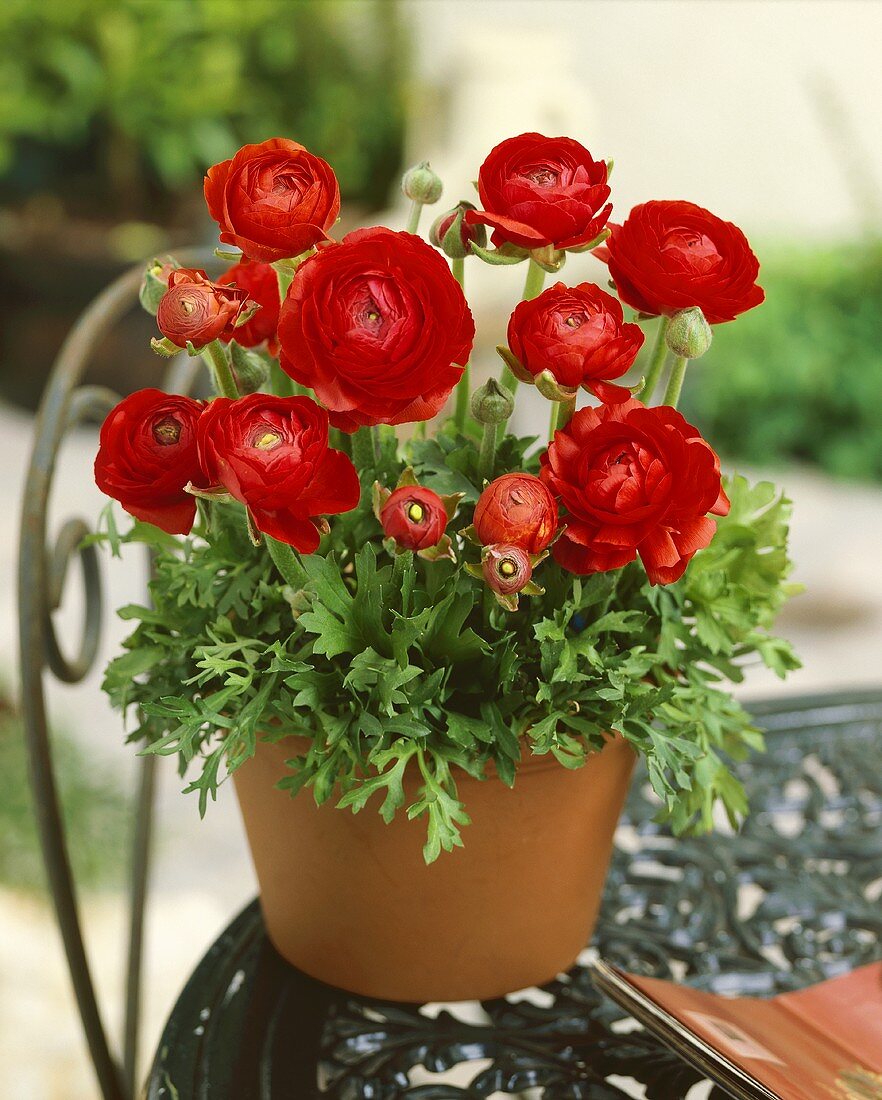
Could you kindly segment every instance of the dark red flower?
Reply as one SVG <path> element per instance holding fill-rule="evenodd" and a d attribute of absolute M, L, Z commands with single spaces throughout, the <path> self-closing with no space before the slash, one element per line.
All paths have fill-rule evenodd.
<path fill-rule="evenodd" d="M 482 210 L 466 212 L 465 219 L 468 224 L 482 223 L 493 227 L 492 241 L 496 246 L 508 242 L 529 250 L 551 245 L 558 249 L 576 248 L 593 241 L 605 226 L 613 209 L 607 201 L 610 191 L 607 183 L 608 169 L 605 161 L 595 161 L 588 150 L 575 140 L 564 137 L 549 138 L 537 133 L 526 133 L 502 142 L 490 152 L 479 171 L 478 188 Z"/>
<path fill-rule="evenodd" d="M 533 569 L 529 554 L 522 546 L 513 544 L 496 544 L 485 547 L 482 556 L 482 571 L 485 581 L 493 591 L 502 596 L 510 596 L 522 591 L 531 579 Z"/>
<path fill-rule="evenodd" d="M 203 407 L 201 403 L 187 397 L 167 394 L 155 389 L 143 389 L 128 396 L 111 411 L 101 428 L 99 449 L 94 468 L 96 483 L 102 491 L 120 503 L 125 510 L 138 519 L 153 524 L 171 534 L 187 534 L 191 530 L 196 512 L 196 500 L 182 488 L 189 483 L 205 486 L 197 454 L 197 426 Z"/>
<path fill-rule="evenodd" d="M 523 547 L 530 554 L 540 554 L 552 542 L 558 526 L 558 509 L 554 496 L 540 479 L 525 473 L 509 473 L 496 479 L 485 488 L 477 503 L 474 515 L 475 534 L 482 545 L 509 543 Z"/>
<path fill-rule="evenodd" d="M 307 554 L 316 550 L 321 536 L 314 518 L 347 511 L 357 506 L 361 489 L 355 468 L 346 454 L 328 448 L 328 420 L 326 412 L 307 397 L 278 397 L 257 393 L 235 400 L 216 398 L 205 410 L 199 424 L 198 445 L 200 460 L 211 485 L 221 485 L 248 509 L 258 530 Z"/>
<path fill-rule="evenodd" d="M 386 536 L 392 538 L 400 546 L 411 551 L 420 551 L 436 546 L 444 534 L 448 519 L 447 511 L 444 503 L 436 492 L 418 485 L 406 485 L 393 490 L 379 512 L 380 521 Z"/>
<path fill-rule="evenodd" d="M 280 296 L 277 274 L 270 264 L 245 261 L 235 264 L 216 280 L 219 285 L 233 285 L 246 292 L 248 299 L 261 306 L 249 320 L 239 326 L 231 333 L 223 332 L 220 338 L 226 342 L 234 338 L 238 344 L 247 347 L 254 347 L 266 342 L 268 351 L 273 355 L 278 355 L 277 329 L 280 307 Z"/>
<path fill-rule="evenodd" d="M 541 477 L 567 508 L 564 532 L 551 551 L 560 565 L 573 573 L 586 574 L 618 568 L 640 556 L 652 584 L 667 584 L 679 579 L 695 552 L 708 545 L 717 527 L 707 512 L 725 516 L 730 505 L 721 485 L 719 460 L 711 447 L 679 413 L 669 406 L 648 408 L 635 399 L 625 403 L 582 409 L 555 436 L 542 458 Z"/>
<path fill-rule="evenodd" d="M 607 385 L 605 381 L 621 377 L 633 364 L 645 337 L 638 325 L 624 322 L 623 310 L 619 301 L 592 283 L 582 283 L 572 288 L 559 281 L 534 299 L 521 302 L 514 311 L 508 325 L 508 342 L 511 353 L 533 378 L 548 370 L 560 386 L 575 389 L 582 386 L 606 401 L 626 401 L 630 395 L 626 387 Z"/>
<path fill-rule="evenodd" d="M 462 291 L 442 256 L 417 236 L 378 227 L 350 232 L 340 244 L 324 248 L 300 265 L 282 307 L 279 325 L 282 368 L 296 381 L 313 389 L 318 399 L 329 409 L 332 424 L 349 432 L 362 425 L 395 424 L 429 419 L 438 412 L 462 375 L 474 338 L 474 323 Z"/>
<path fill-rule="evenodd" d="M 327 239 L 327 233 L 337 220 L 340 206 L 339 186 L 333 171 L 327 163 L 296 142 L 282 138 L 274 138 L 257 144 L 243 146 L 232 159 L 212 166 L 205 177 L 204 192 L 210 214 L 220 227 L 220 241 L 239 247 L 249 259 L 269 263 L 281 259 L 297 256 Z"/>
<path fill-rule="evenodd" d="M 180 268 L 168 272 L 168 289 L 160 300 L 156 315 L 157 325 L 165 337 L 178 347 L 185 348 L 188 342 L 199 348 L 223 336 L 228 340 L 236 335 L 235 323 L 249 306 L 247 290 L 218 285 L 209 279 L 203 270 Z"/>
<path fill-rule="evenodd" d="M 759 265 L 742 230 L 692 203 L 683 201 L 650 201 L 634 208 L 621 226 L 614 226 L 606 245 L 595 254 L 608 262 L 610 275 L 622 300 L 633 308 L 645 314 L 670 314 L 688 307 L 700 307 L 709 324 L 727 322 L 764 301 L 764 292 L 756 283 Z"/>

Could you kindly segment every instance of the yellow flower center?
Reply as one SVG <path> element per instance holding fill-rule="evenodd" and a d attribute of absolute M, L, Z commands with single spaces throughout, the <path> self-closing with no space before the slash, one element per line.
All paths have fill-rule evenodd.
<path fill-rule="evenodd" d="M 270 449 L 280 442 L 281 436 L 273 431 L 267 431 L 253 442 L 253 446 L 259 449 L 266 450 Z"/>
<path fill-rule="evenodd" d="M 512 577 L 517 571 L 517 566 L 509 559 L 505 559 L 500 563 L 499 570 L 500 574 L 505 577 Z"/>
<path fill-rule="evenodd" d="M 408 506 L 406 512 L 409 519 L 413 522 L 418 523 L 423 520 L 425 513 L 423 506 L 416 502 L 411 502 Z"/>
<path fill-rule="evenodd" d="M 161 446 L 167 446 L 177 444 L 180 438 L 181 432 L 181 423 L 171 415 L 167 415 L 155 423 L 152 430 L 155 441 Z"/>

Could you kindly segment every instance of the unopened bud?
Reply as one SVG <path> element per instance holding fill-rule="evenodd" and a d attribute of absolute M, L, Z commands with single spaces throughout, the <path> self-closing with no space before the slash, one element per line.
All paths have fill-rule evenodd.
<path fill-rule="evenodd" d="M 155 259 L 146 266 L 139 293 L 140 303 L 147 312 L 155 316 L 162 298 L 168 289 L 168 277 L 171 271 L 177 268 L 177 264 L 170 261 L 162 261 Z"/>
<path fill-rule="evenodd" d="M 712 342 L 712 330 L 700 308 L 696 306 L 681 310 L 672 315 L 666 333 L 666 342 L 669 349 L 679 358 L 696 359 L 705 354 Z"/>
<path fill-rule="evenodd" d="M 240 394 L 245 395 L 257 392 L 267 382 L 269 375 L 269 362 L 261 353 L 244 347 L 233 341 L 230 345 L 233 372 Z"/>
<path fill-rule="evenodd" d="M 487 241 L 486 227 L 482 224 L 470 225 L 464 221 L 466 211 L 477 209 L 472 203 L 462 200 L 453 209 L 440 215 L 432 225 L 429 235 L 430 242 L 444 251 L 447 256 L 453 259 L 462 259 L 471 253 L 473 243 L 482 248 L 486 247 Z"/>
<path fill-rule="evenodd" d="M 512 396 L 508 390 L 501 387 L 495 379 L 492 378 L 476 389 L 471 398 L 471 409 L 473 417 L 481 424 L 498 424 L 508 420 L 514 410 L 514 402 Z"/>
<path fill-rule="evenodd" d="M 512 544 L 496 544 L 485 548 L 482 557 L 482 570 L 485 581 L 494 592 L 503 596 L 509 596 L 518 593 L 529 584 L 532 574 L 532 566 L 529 555 L 523 548 Z"/>
<path fill-rule="evenodd" d="M 442 181 L 432 169 L 426 160 L 407 170 L 402 179 L 402 191 L 407 198 L 422 204 L 432 204 L 438 201 L 442 193 Z"/>

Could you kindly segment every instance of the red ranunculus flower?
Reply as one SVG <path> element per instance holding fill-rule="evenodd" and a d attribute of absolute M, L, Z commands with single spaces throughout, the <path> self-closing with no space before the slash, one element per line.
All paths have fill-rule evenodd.
<path fill-rule="evenodd" d="M 595 161 L 588 150 L 575 140 L 564 137 L 549 138 L 537 133 L 527 133 L 503 141 L 490 152 L 479 171 L 478 188 L 482 210 L 466 212 L 465 219 L 468 224 L 482 223 L 493 227 L 492 241 L 496 246 L 508 242 L 530 250 L 550 245 L 558 249 L 576 248 L 593 240 L 607 224 L 612 208 L 607 202 L 610 192 L 607 182 L 608 170 L 605 161 Z"/>
<path fill-rule="evenodd" d="M 558 526 L 558 509 L 554 496 L 540 479 L 529 474 L 516 472 L 504 475 L 491 482 L 483 491 L 477 503 L 474 515 L 475 534 L 482 545 L 502 543 L 520 545 L 530 554 L 540 554 L 552 541 Z"/>
<path fill-rule="evenodd" d="M 713 449 L 681 415 L 669 406 L 648 408 L 635 399 L 627 403 L 582 409 L 555 436 L 542 458 L 541 476 L 567 508 L 564 532 L 551 552 L 562 567 L 580 575 L 619 568 L 640 556 L 652 584 L 667 584 L 677 580 L 696 551 L 708 545 L 717 527 L 707 512 L 725 516 L 730 505 L 722 489 L 719 461 Z"/>
<path fill-rule="evenodd" d="M 220 485 L 248 508 L 258 530 L 307 554 L 317 550 L 320 536 L 314 518 L 354 509 L 360 498 L 360 483 L 354 467 L 346 454 L 328 448 L 328 420 L 326 412 L 307 397 L 278 397 L 258 393 L 236 400 L 216 398 L 205 410 L 199 424 L 198 445 L 200 460 L 211 485 Z"/>
<path fill-rule="evenodd" d="M 530 581 L 533 569 L 529 554 L 522 546 L 514 544 L 495 544 L 485 548 L 482 557 L 482 573 L 487 584 L 495 592 L 503 596 L 511 596 L 523 590 Z"/>
<path fill-rule="evenodd" d="M 239 247 L 249 259 L 268 263 L 281 259 L 297 256 L 325 240 L 339 213 L 340 196 L 338 183 L 331 166 L 296 142 L 282 138 L 273 138 L 258 144 L 243 146 L 232 159 L 212 166 L 205 177 L 204 192 L 210 214 L 220 227 L 220 241 Z"/>
<path fill-rule="evenodd" d="M 605 380 L 621 377 L 633 364 L 645 337 L 638 325 L 624 322 L 623 310 L 619 301 L 592 283 L 582 283 L 572 288 L 559 281 L 534 299 L 521 302 L 514 311 L 508 324 L 508 342 L 511 352 L 533 378 L 547 370 L 560 386 L 575 389 L 583 386 L 604 401 L 627 401 L 631 394 L 625 387 L 608 385 Z"/>
<path fill-rule="evenodd" d="M 184 349 L 189 341 L 196 347 L 201 347 L 223 336 L 230 340 L 236 333 L 235 323 L 249 305 L 247 290 L 220 285 L 209 280 L 203 270 L 180 268 L 171 270 L 168 275 L 168 289 L 160 300 L 156 316 L 157 325 L 164 336 L 177 346 Z"/>
<path fill-rule="evenodd" d="M 229 268 L 216 282 L 222 285 L 233 285 L 247 293 L 247 298 L 261 306 L 251 318 L 230 333 L 224 332 L 220 338 L 226 342 L 234 338 L 238 344 L 247 347 L 254 347 L 266 342 L 268 351 L 273 355 L 278 355 L 277 327 L 280 307 L 280 295 L 276 272 L 269 264 L 245 261 L 238 263 Z"/>
<path fill-rule="evenodd" d="M 428 420 L 438 412 L 461 377 L 471 351 L 475 328 L 465 297 L 442 256 L 417 236 L 380 227 L 352 231 L 340 244 L 322 249 L 299 267 L 280 311 L 281 367 L 298 382 L 312 389 L 329 411 L 332 424 L 348 432 L 360 426 Z"/>
<path fill-rule="evenodd" d="M 726 322 L 763 302 L 765 292 L 755 283 L 760 266 L 741 230 L 693 203 L 682 201 L 650 201 L 634 208 L 621 226 L 614 226 L 606 245 L 594 253 L 608 262 L 609 270 L 621 299 L 633 308 L 645 314 L 670 314 L 688 307 L 699 306 L 710 324 Z"/>
<path fill-rule="evenodd" d="M 95 462 L 95 479 L 99 488 L 139 520 L 151 523 L 171 534 L 187 534 L 191 530 L 196 512 L 196 500 L 182 488 L 189 483 L 205 486 L 197 454 L 197 426 L 203 407 L 201 403 L 187 397 L 166 394 L 156 389 L 143 389 L 128 396 L 111 411 L 101 428 L 99 449 Z"/>
<path fill-rule="evenodd" d="M 444 503 L 435 491 L 418 485 L 405 485 L 394 490 L 380 510 L 379 518 L 385 534 L 403 548 L 414 551 L 424 550 L 436 546 L 444 534 L 448 519 Z"/>

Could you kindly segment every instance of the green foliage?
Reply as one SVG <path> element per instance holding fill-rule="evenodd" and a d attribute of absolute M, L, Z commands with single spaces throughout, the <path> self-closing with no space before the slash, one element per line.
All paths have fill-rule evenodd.
<path fill-rule="evenodd" d="M 298 586 L 283 583 L 265 548 L 251 546 L 239 505 L 210 503 L 191 537 L 158 547 L 151 608 L 124 607 L 122 616 L 139 624 L 107 671 L 105 686 L 115 704 L 136 716 L 130 739 L 145 742 L 144 751 L 176 756 L 203 813 L 221 781 L 254 752 L 257 743 L 296 733 L 312 739 L 307 752 L 289 761 L 290 774 L 280 784 L 294 793 L 309 787 L 317 803 L 332 799 L 358 813 L 371 804 L 388 821 L 398 811 L 427 821 L 426 860 L 459 844 L 468 809 L 459 799 L 457 774 L 483 779 L 491 768 L 509 785 L 527 756 L 552 754 L 563 767 L 578 767 L 615 732 L 644 756 L 662 811 L 678 830 L 710 827 L 713 804 L 720 800 L 734 821 L 744 812 L 744 797 L 727 764 L 762 739 L 721 685 L 741 678 L 744 662 L 759 658 L 781 674 L 797 665 L 789 647 L 766 632 L 787 591 L 786 529 L 790 506 L 765 483 L 752 488 L 740 477 L 730 484 L 733 508 L 711 546 L 698 554 L 680 583 L 652 589 L 638 563 L 616 572 L 577 579 L 547 560 L 540 568 L 546 595 L 523 599 L 520 613 L 504 612 L 466 571 L 445 560 L 429 563 L 411 554 L 389 555 L 367 500 L 335 521 L 318 554 L 294 562 Z M 447 425 L 434 440 L 414 442 L 403 460 L 386 444 L 361 479 L 393 484 L 407 461 L 430 489 L 466 493 L 451 533 L 469 525 L 478 485 L 476 444 Z M 508 469 L 531 465 L 523 455 L 530 441 L 508 438 L 499 450 Z M 478 549 L 458 539 L 461 555 L 477 560 Z M 103 538 L 116 547 L 120 536 L 109 528 Z"/>
<path fill-rule="evenodd" d="M 69 193 L 77 165 L 92 171 L 98 162 L 123 198 L 127 190 L 144 188 L 143 173 L 171 193 L 190 183 L 210 164 L 231 156 L 240 145 L 280 135 L 295 137 L 321 155 L 331 154 L 345 194 L 359 196 L 375 207 L 382 204 L 400 159 L 403 122 L 403 47 L 394 0 L 370 0 L 354 8 L 337 0 L 46 0 L 9 0 L 0 9 L 0 175 L 15 170 L 22 191 L 30 194 L 41 185 Z M 143 217 L 152 209 L 143 193 Z"/>
<path fill-rule="evenodd" d="M 53 735 L 53 751 L 59 779 L 60 794 L 75 876 L 80 885 L 95 887 L 114 882 L 123 869 L 125 854 L 120 845 L 120 837 L 126 836 L 129 811 L 115 781 L 100 772 L 86 750 L 68 735 L 57 731 Z M 0 849 L 0 882 L 20 889 L 42 890 L 46 884 L 35 820 L 26 778 L 27 761 L 23 727 L 20 716 L 7 700 L 0 698 L 0 835 L 4 839 Z"/>
<path fill-rule="evenodd" d="M 878 414 L 882 397 L 882 249 L 876 244 L 782 253 L 763 263 L 760 280 L 767 292 L 767 302 L 730 324 L 716 326 L 711 352 L 692 366 L 683 410 L 724 455 L 760 464 L 793 460 L 812 463 L 837 476 L 882 481 L 882 428 Z"/>

